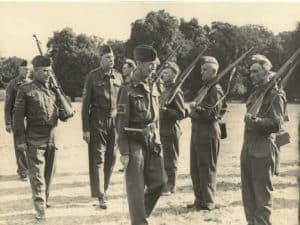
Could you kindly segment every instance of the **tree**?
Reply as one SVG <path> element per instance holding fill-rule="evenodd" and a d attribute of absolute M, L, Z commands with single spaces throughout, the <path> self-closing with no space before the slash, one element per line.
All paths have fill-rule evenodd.
<path fill-rule="evenodd" d="M 99 60 L 97 50 L 102 43 L 103 43 L 103 39 L 95 36 L 89 36 L 82 34 L 77 35 L 73 32 L 71 28 L 64 28 L 63 30 L 54 32 L 53 37 L 50 38 L 47 44 L 49 56 L 53 59 L 53 69 L 65 93 L 71 97 L 71 99 L 82 95 L 82 92 L 85 76 L 88 72 L 95 68 L 99 66 Z"/>
<path fill-rule="evenodd" d="M 17 57 L 13 56 L 15 57 L 3 58 L 0 61 L 0 73 L 2 80 L 2 82 L 6 83 L 17 76 L 18 76 L 18 68 L 24 59 Z"/>
<path fill-rule="evenodd" d="M 144 19 L 139 19 L 132 23 L 131 28 L 131 32 L 130 39 L 126 43 L 126 51 L 125 53 L 126 57 L 133 58 L 133 50 L 137 45 L 141 44 L 145 44 L 152 45 L 157 51 L 159 57 L 163 62 L 173 49 L 174 49 L 179 45 L 181 45 L 184 40 L 183 36 L 179 29 L 179 21 L 168 13 L 163 10 L 156 12 L 152 11 L 148 13 Z"/>

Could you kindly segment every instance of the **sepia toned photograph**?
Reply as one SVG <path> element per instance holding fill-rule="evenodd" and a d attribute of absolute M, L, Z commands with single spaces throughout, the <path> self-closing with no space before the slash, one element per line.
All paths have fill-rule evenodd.
<path fill-rule="evenodd" d="M 300 225 L 300 1 L 281 2 L 261 1 L 112 1 L 0 2 L 0 217 L 0 225 L 187 225 L 191 224 L 224 225 Z"/>

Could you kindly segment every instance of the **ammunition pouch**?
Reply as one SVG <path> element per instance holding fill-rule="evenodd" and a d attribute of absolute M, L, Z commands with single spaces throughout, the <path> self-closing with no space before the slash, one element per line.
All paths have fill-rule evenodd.
<path fill-rule="evenodd" d="M 221 139 L 226 139 L 227 137 L 227 132 L 226 123 L 221 121 L 220 120 L 219 124 L 221 135 Z"/>
<path fill-rule="evenodd" d="M 281 130 L 280 132 L 276 134 L 275 143 L 278 146 L 276 147 L 280 147 L 290 143 L 290 136 L 288 132 L 284 130 Z"/>

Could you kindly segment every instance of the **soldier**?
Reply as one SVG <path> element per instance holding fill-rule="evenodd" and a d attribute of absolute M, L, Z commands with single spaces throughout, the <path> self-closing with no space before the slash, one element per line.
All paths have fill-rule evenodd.
<path fill-rule="evenodd" d="M 117 124 L 119 135 L 119 147 L 121 155 L 121 161 L 126 169 L 126 185 L 130 215 L 132 225 L 143 225 L 148 224 L 146 217 L 149 217 L 155 205 L 161 194 L 163 185 L 166 181 L 166 176 L 164 170 L 159 131 L 159 94 L 156 85 L 149 84 L 149 79 L 151 75 L 156 69 L 158 63 L 156 50 L 150 46 L 146 45 L 139 45 L 134 50 L 134 58 L 137 63 L 137 67 L 133 75 L 131 82 L 122 86 L 119 94 Z"/>
<path fill-rule="evenodd" d="M 100 67 L 90 72 L 86 77 L 83 91 L 82 114 L 83 138 L 88 145 L 89 165 L 89 170 L 91 193 L 92 197 L 98 198 L 100 207 L 102 209 L 107 209 L 106 192 L 108 188 L 111 176 L 116 160 L 116 139 L 115 118 L 117 110 L 117 97 L 119 89 L 123 81 L 122 79 L 122 75 L 113 69 L 114 63 L 114 55 L 110 46 L 105 45 L 100 48 Z"/>
<path fill-rule="evenodd" d="M 36 212 L 37 212 L 36 219 L 45 219 L 45 207 L 48 206 L 48 200 L 50 191 L 50 187 L 55 169 L 56 148 L 54 135 L 58 120 L 59 119 L 63 120 L 60 109 L 60 102 L 54 89 L 52 89 L 49 81 L 52 70 L 50 66 L 51 62 L 50 58 L 43 56 L 37 56 L 31 61 L 34 67 L 33 82 L 21 86 L 17 95 L 14 108 L 13 121 L 14 129 L 16 140 L 16 144 L 19 151 L 26 151 L 31 186 L 34 205 Z M 26 123 L 24 123 L 24 119 L 26 119 Z"/>
<path fill-rule="evenodd" d="M 132 78 L 135 68 L 136 70 L 136 65 L 134 61 L 130 59 L 126 58 L 122 68 L 123 78 L 124 84 L 126 84 L 130 82 Z M 122 169 L 119 169 L 119 172 L 124 172 L 124 168 L 120 168 Z"/>
<path fill-rule="evenodd" d="M 220 133 L 219 120 L 225 112 L 226 103 L 222 100 L 224 95 L 224 94 L 220 85 L 215 85 L 208 93 L 203 101 L 199 106 L 193 102 L 190 104 L 191 110 L 190 114 L 192 125 L 190 155 L 190 170 L 195 198 L 194 203 L 186 206 L 189 208 L 199 210 L 213 210 L 215 206 L 216 177 L 217 167 L 217 162 L 220 145 Z M 202 58 L 205 60 L 201 68 L 202 78 L 204 85 L 216 77 L 218 71 L 219 65 L 217 61 L 214 57 L 207 56 Z"/>
<path fill-rule="evenodd" d="M 241 168 L 242 196 L 243 204 L 247 222 L 250 225 L 271 225 L 270 221 L 272 205 L 272 178 L 274 173 L 275 155 L 277 148 L 275 142 L 275 138 L 276 134 L 280 129 L 283 122 L 284 114 L 284 96 L 280 90 L 275 87 L 267 93 L 264 98 L 262 106 L 257 115 L 252 115 L 248 112 L 251 107 L 257 100 L 262 90 L 264 90 L 269 81 L 269 71 L 271 67 L 270 61 L 263 57 L 258 58 L 254 58 L 254 62 L 250 68 L 250 77 L 255 89 L 253 93 L 249 97 L 246 104 L 247 112 L 244 119 L 245 124 L 244 135 L 244 141 L 241 154 Z"/>
<path fill-rule="evenodd" d="M 183 119 L 185 116 L 184 98 L 183 93 L 180 89 L 177 93 L 173 101 L 168 105 L 160 108 L 160 133 L 163 150 L 164 164 L 168 179 L 168 184 L 164 187 L 162 195 L 167 196 L 175 192 L 176 186 L 177 166 L 178 162 L 179 150 L 179 140 L 182 133 L 180 128 L 179 121 Z M 162 97 L 167 94 L 169 90 L 173 87 L 176 79 L 180 72 L 179 68 L 176 63 L 172 62 L 167 62 L 164 68 L 161 73 L 162 73 L 161 80 L 162 78 L 164 90 L 162 94 Z"/>
<path fill-rule="evenodd" d="M 133 75 L 134 70 L 136 69 L 136 65 L 134 61 L 130 59 L 126 58 L 122 68 L 123 77 L 124 83 L 129 83 Z"/>
<path fill-rule="evenodd" d="M 23 60 L 20 65 L 18 69 L 18 76 L 10 81 L 9 85 L 8 85 L 6 90 L 5 109 L 5 119 L 6 131 L 9 133 L 13 132 L 13 137 L 16 160 L 17 168 L 17 173 L 22 181 L 27 181 L 27 175 L 26 173 L 27 169 L 27 165 L 25 151 L 18 151 L 16 147 L 15 137 L 15 133 L 12 129 L 13 115 L 13 109 L 17 92 L 21 85 L 22 85 L 31 81 L 28 79 L 29 73 L 28 61 Z"/>

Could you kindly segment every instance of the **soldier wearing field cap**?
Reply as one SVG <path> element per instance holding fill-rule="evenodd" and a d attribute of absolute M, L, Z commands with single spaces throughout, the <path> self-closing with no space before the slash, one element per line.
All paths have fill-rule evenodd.
<path fill-rule="evenodd" d="M 170 104 L 160 107 L 160 133 L 163 150 L 164 164 L 168 179 L 167 185 L 164 187 L 162 195 L 167 196 L 175 192 L 176 188 L 176 181 L 178 164 L 179 150 L 179 142 L 181 134 L 182 134 L 179 122 L 185 117 L 184 96 L 182 90 L 180 89 Z M 161 73 L 162 73 L 161 77 L 163 86 L 163 91 L 160 96 L 164 99 L 164 95 L 167 95 L 174 85 L 176 79 L 180 72 L 178 65 L 174 62 L 166 62 L 164 67 Z"/>
<path fill-rule="evenodd" d="M 22 85 L 19 89 L 16 99 L 13 111 L 13 127 L 15 134 L 17 147 L 19 151 L 26 151 L 33 201 L 36 212 L 36 220 L 45 219 L 45 207 L 49 206 L 48 202 L 50 191 L 50 187 L 55 170 L 56 153 L 55 130 L 59 119 L 64 120 L 61 109 L 61 103 L 57 95 L 56 91 L 52 86 L 50 82 L 50 76 L 52 72 L 50 58 L 45 56 L 36 56 L 32 61 L 34 69 L 32 82 Z M 26 123 L 24 123 L 24 119 L 26 119 Z"/>
<path fill-rule="evenodd" d="M 20 63 L 20 65 L 18 69 L 18 76 L 10 81 L 9 84 L 6 89 L 6 95 L 4 111 L 5 113 L 5 121 L 6 131 L 9 133 L 13 132 L 14 147 L 17 167 L 17 173 L 19 176 L 21 180 L 25 181 L 27 180 L 27 176 L 26 172 L 27 168 L 27 163 L 26 158 L 25 151 L 19 151 L 16 147 L 15 133 L 12 128 L 13 116 L 13 108 L 15 103 L 15 99 L 19 88 L 24 84 L 30 82 L 30 79 L 28 79 L 29 73 L 28 61 L 24 60 Z"/>
<path fill-rule="evenodd" d="M 156 69 L 158 63 L 156 50 L 152 47 L 147 45 L 139 45 L 134 50 L 134 56 L 137 66 L 130 83 L 123 85 L 121 88 L 118 101 L 118 109 L 117 124 L 119 136 L 119 148 L 121 155 L 121 161 L 126 171 L 126 186 L 130 215 L 132 225 L 143 225 L 148 224 L 147 219 L 150 215 L 155 205 L 161 194 L 163 186 L 166 181 L 166 176 L 164 170 L 159 130 L 159 93 L 155 85 L 150 84 L 149 79 Z"/>
<path fill-rule="evenodd" d="M 121 85 L 123 81 L 120 73 L 114 69 L 114 55 L 111 47 L 107 45 L 103 45 L 100 49 L 100 67 L 93 70 L 86 76 L 86 78 L 83 90 L 82 117 L 83 138 L 88 145 L 89 166 L 89 170 L 91 194 L 92 197 L 98 198 L 101 209 L 107 209 L 106 192 L 109 186 L 110 180 L 116 160 L 116 139 L 115 118 L 117 110 L 117 96 Z"/>
<path fill-rule="evenodd" d="M 266 87 L 270 79 L 269 73 L 272 65 L 268 59 L 264 56 L 252 56 L 253 63 L 250 68 L 250 78 L 255 88 L 249 97 L 246 104 L 247 113 L 244 118 L 245 125 L 244 132 L 244 139 L 241 154 L 241 171 L 242 193 L 242 197 L 245 214 L 248 225 L 271 225 L 272 195 L 273 186 L 272 185 L 272 178 L 274 173 L 275 161 L 275 155 L 278 150 L 275 141 L 276 133 L 278 133 L 284 120 L 284 106 L 285 98 L 281 90 L 275 87 L 268 92 L 264 97 L 262 105 L 257 115 L 252 115 L 248 112 L 256 102 L 262 92 Z"/>
<path fill-rule="evenodd" d="M 190 170 L 192 181 L 195 198 L 194 203 L 186 206 L 189 208 L 199 210 L 213 210 L 215 206 L 216 178 L 217 168 L 217 163 L 220 146 L 220 134 L 219 119 L 224 115 L 226 106 L 225 102 L 222 99 L 224 95 L 221 85 L 217 84 L 208 92 L 202 103 L 198 105 L 193 102 L 190 104 L 191 110 L 190 114 L 192 125 L 190 153 Z M 214 57 L 207 56 L 203 58 L 203 63 L 201 67 L 202 78 L 204 85 L 209 82 L 217 76 L 219 65 L 217 61 Z"/>

